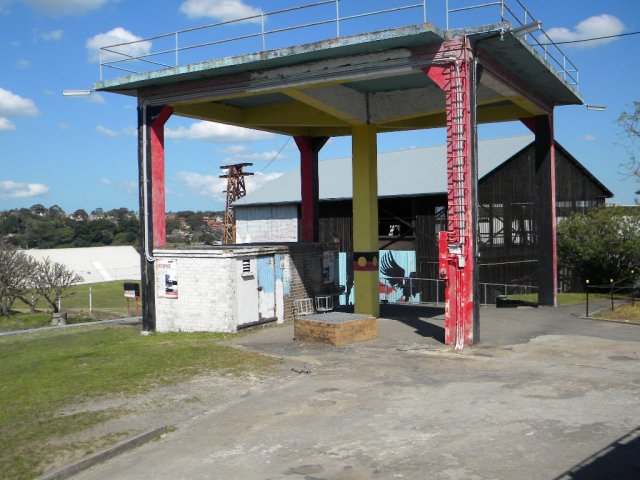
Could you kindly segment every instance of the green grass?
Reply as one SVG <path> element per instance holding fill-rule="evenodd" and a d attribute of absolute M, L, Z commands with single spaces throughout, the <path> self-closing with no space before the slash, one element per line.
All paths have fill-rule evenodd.
<path fill-rule="evenodd" d="M 107 410 L 97 412 L 62 415 L 61 410 L 79 402 L 144 392 L 159 386 L 181 382 L 199 374 L 219 372 L 238 374 L 247 370 L 264 371 L 273 365 L 277 360 L 258 354 L 220 345 L 217 341 L 226 336 L 222 334 L 155 334 L 141 337 L 139 327 L 111 326 L 91 326 L 68 330 L 59 330 L 0 338 L 0 452 L 0 477 L 16 479 L 31 478 L 42 473 L 42 468 L 63 452 L 78 456 L 78 446 L 65 441 L 65 436 L 86 429 L 123 412 Z M 118 439 L 103 439 L 103 443 Z M 82 447 L 90 450 L 90 445 Z"/>
<path fill-rule="evenodd" d="M 70 287 L 65 294 L 71 294 L 62 299 L 62 311 L 67 311 L 81 313 L 88 315 L 89 311 L 89 288 L 92 292 L 92 309 L 94 313 L 100 314 L 113 317 L 122 316 L 127 314 L 127 302 L 124 296 L 123 281 L 114 281 L 101 283 L 77 285 Z M 18 299 L 14 305 L 13 309 L 23 312 L 29 312 L 29 306 Z M 35 309 L 44 311 L 51 309 L 45 300 L 40 298 Z M 135 299 L 130 299 L 131 314 L 135 315 Z"/>

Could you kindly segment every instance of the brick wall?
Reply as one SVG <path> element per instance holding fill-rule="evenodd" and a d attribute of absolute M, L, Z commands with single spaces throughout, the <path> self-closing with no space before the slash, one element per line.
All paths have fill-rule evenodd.
<path fill-rule="evenodd" d="M 334 283 L 325 284 L 323 280 L 323 252 L 331 250 L 337 262 L 337 250 L 331 244 L 288 244 L 283 245 L 239 245 L 228 247 L 186 250 L 164 250 L 153 252 L 158 259 L 156 263 L 156 329 L 161 332 L 172 331 L 203 331 L 236 332 L 240 315 L 240 305 L 246 315 L 246 305 L 257 300 L 247 297 L 246 285 L 240 286 L 238 282 L 242 277 L 243 259 L 251 259 L 251 265 L 255 265 L 255 258 L 264 255 L 279 255 L 282 278 L 276 285 L 276 310 L 278 322 L 294 320 L 294 300 L 302 298 L 313 298 L 318 295 L 335 293 L 337 286 L 337 268 Z M 164 270 L 161 275 L 157 269 L 173 261 L 177 285 L 177 298 L 167 298 L 164 283 Z M 256 322 L 258 319 L 258 306 L 256 302 Z"/>

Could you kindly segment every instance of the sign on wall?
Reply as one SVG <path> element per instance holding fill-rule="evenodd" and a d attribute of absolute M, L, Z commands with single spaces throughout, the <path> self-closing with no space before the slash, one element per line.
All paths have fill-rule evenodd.
<path fill-rule="evenodd" d="M 335 255 L 333 251 L 324 251 L 322 259 L 323 265 L 322 271 L 323 273 L 323 284 L 329 284 L 334 282 L 335 274 Z"/>
<path fill-rule="evenodd" d="M 157 293 L 158 297 L 165 298 L 178 298 L 178 284 L 177 259 L 158 259 L 156 262 L 156 271 Z"/>

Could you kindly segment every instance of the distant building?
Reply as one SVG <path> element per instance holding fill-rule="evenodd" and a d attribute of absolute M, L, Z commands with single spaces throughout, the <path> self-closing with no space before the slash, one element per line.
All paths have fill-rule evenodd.
<path fill-rule="evenodd" d="M 478 220 L 480 257 L 478 261 L 481 283 L 536 285 L 536 232 L 534 211 L 535 185 L 535 156 L 533 136 L 521 136 L 478 142 L 479 167 Z M 378 154 L 379 250 L 415 251 L 416 278 L 434 279 L 438 277 L 438 233 L 446 228 L 447 201 L 446 150 L 445 145 Z M 300 172 L 296 170 L 277 178 L 235 203 L 238 242 L 296 242 L 300 237 Z M 351 157 L 319 162 L 320 216 L 320 242 L 339 242 L 341 252 L 352 252 L 352 196 Z M 556 141 L 556 198 L 558 222 L 572 212 L 602 204 L 614 195 Z"/>
<path fill-rule="evenodd" d="M 140 254 L 132 246 L 106 246 L 104 247 L 70 248 L 60 249 L 39 249 L 25 250 L 25 253 L 38 260 L 42 260 L 48 257 L 53 261 L 64 265 L 84 278 L 81 283 L 86 284 L 120 280 L 139 280 L 141 275 Z"/>

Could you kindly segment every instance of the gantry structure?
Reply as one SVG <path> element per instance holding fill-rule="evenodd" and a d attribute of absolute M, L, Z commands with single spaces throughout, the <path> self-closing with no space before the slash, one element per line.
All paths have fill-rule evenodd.
<path fill-rule="evenodd" d="M 440 0 L 404 5 L 399 1 L 361 2 L 354 0 L 328 0 L 243 19 L 238 25 L 256 32 L 203 42 L 179 47 L 191 30 L 106 48 L 100 72 L 126 70 L 127 75 L 99 80 L 94 89 L 137 97 L 139 108 L 140 207 L 144 233 L 143 287 L 148 301 L 143 306 L 143 324 L 153 329 L 153 253 L 166 247 L 163 125 L 173 115 L 245 127 L 294 137 L 300 153 L 301 179 L 301 242 L 318 242 L 318 153 L 330 137 L 350 136 L 352 140 L 355 312 L 379 316 L 378 271 L 377 135 L 381 133 L 446 127 L 448 191 L 447 229 L 439 238 L 439 276 L 446 281 L 445 342 L 459 348 L 479 341 L 479 314 L 477 301 L 477 124 L 519 120 L 534 132 L 536 157 L 535 205 L 538 240 L 539 304 L 555 305 L 557 279 L 555 235 L 555 198 L 553 108 L 583 103 L 577 87 L 577 69 L 540 30 L 540 22 L 517 0 L 510 6 L 505 0 L 479 5 L 463 0 L 460 8 L 446 8 L 444 30 L 430 23 L 427 11 L 444 3 Z M 409 19 L 404 25 L 346 34 L 346 23 L 393 14 Z M 470 17 L 488 7 L 495 8 L 495 22 L 452 28 L 450 18 L 461 12 Z M 275 19 L 290 13 L 309 14 L 313 21 L 290 27 L 275 26 Z M 223 55 L 198 60 L 188 57 L 198 47 L 223 47 Z M 252 53 L 232 54 L 231 42 L 250 39 L 260 42 Z M 332 38 L 312 41 L 306 30 L 327 25 L 334 29 Z M 284 32 L 295 33 L 295 43 L 269 47 L 270 38 Z M 175 36 L 175 47 L 149 52 L 149 45 Z M 328 7 L 334 14 L 325 21 L 311 12 Z M 375 11 L 348 13 L 348 7 L 366 4 Z M 229 21 L 202 29 L 228 28 Z M 134 47 L 146 45 L 144 54 L 136 56 Z"/>
<path fill-rule="evenodd" d="M 239 164 L 226 165 L 219 167 L 226 172 L 219 177 L 227 179 L 227 187 L 225 191 L 226 197 L 224 221 L 224 230 L 222 243 L 226 245 L 235 244 L 236 240 L 236 228 L 235 213 L 233 203 L 246 195 L 245 176 L 250 176 L 254 173 L 246 172 L 243 168 L 254 165 L 251 163 L 237 163 Z"/>

